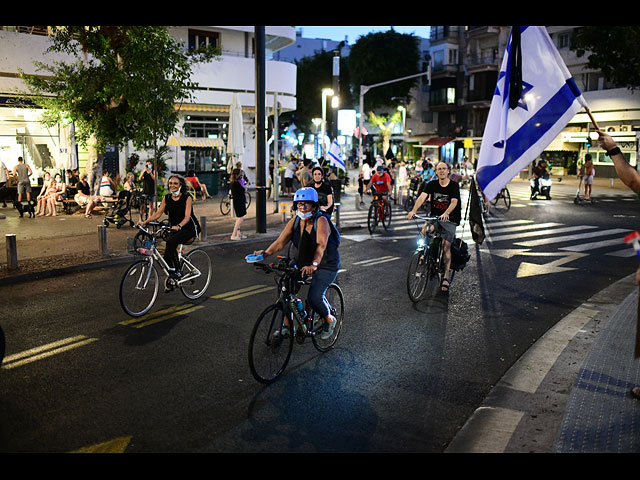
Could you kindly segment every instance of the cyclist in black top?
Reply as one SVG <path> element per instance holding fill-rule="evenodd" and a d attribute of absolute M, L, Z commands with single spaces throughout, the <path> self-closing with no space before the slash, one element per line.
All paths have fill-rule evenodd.
<path fill-rule="evenodd" d="M 164 258 L 168 265 L 171 276 L 177 279 L 180 275 L 180 267 L 178 263 L 177 245 L 185 244 L 196 238 L 200 230 L 200 226 L 194 213 L 192 199 L 188 192 L 186 181 L 182 176 L 173 174 L 168 178 L 168 187 L 170 194 L 165 195 L 161 204 L 157 211 L 146 220 L 138 223 L 144 227 L 150 222 L 158 219 L 166 212 L 169 218 L 169 222 L 171 226 L 171 235 L 166 241 L 166 246 Z"/>

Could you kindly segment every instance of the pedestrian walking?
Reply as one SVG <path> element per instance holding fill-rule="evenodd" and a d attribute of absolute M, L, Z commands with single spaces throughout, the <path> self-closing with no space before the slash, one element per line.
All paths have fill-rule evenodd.
<path fill-rule="evenodd" d="M 31 200 L 31 186 L 29 177 L 33 174 L 32 170 L 30 166 L 24 162 L 23 157 L 19 156 L 18 159 L 18 165 L 15 166 L 13 172 L 14 177 L 17 177 L 18 184 L 17 185 L 17 189 L 18 195 L 17 200 L 19 204 L 22 200 L 22 196 L 23 192 L 26 192 L 27 201 L 30 202 Z"/>

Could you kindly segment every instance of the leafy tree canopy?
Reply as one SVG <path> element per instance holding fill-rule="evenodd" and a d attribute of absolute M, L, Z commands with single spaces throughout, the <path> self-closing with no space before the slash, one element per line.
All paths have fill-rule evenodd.
<path fill-rule="evenodd" d="M 47 64 L 37 61 L 38 75 L 21 74 L 29 89 L 28 94 L 35 95 L 36 101 L 44 107 L 44 123 L 52 124 L 76 122 L 76 141 L 85 146 L 90 138 L 94 139 L 97 151 L 104 151 L 105 145 L 122 145 L 131 140 L 138 149 L 154 148 L 158 139 L 166 138 L 174 132 L 179 116 L 173 105 L 192 98 L 192 92 L 197 86 L 191 79 L 191 64 L 215 58 L 219 53 L 216 48 L 185 53 L 183 46 L 170 36 L 164 26 L 67 26 L 53 27 L 52 44 L 48 51 L 68 54 L 76 60 L 71 62 L 57 61 Z"/>
<path fill-rule="evenodd" d="M 584 26 L 576 29 L 572 32 L 571 49 L 575 51 L 579 58 L 588 53 L 588 67 L 601 71 L 607 80 L 619 86 L 624 86 L 633 90 L 640 87 L 640 26 Z"/>

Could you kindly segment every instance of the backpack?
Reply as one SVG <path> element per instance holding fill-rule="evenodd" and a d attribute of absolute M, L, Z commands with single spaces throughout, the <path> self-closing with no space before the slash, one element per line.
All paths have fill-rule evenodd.
<path fill-rule="evenodd" d="M 451 245 L 451 265 L 454 271 L 460 271 L 465 267 L 471 256 L 468 250 L 468 246 L 466 242 L 459 238 L 455 238 Z"/>

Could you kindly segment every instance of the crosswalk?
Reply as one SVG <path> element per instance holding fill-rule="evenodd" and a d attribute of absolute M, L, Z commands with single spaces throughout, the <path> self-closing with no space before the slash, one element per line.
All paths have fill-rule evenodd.
<path fill-rule="evenodd" d="M 508 219 L 490 216 L 485 222 L 486 248 L 551 248 L 561 252 L 597 253 L 617 257 L 631 257 L 635 255 L 635 251 L 624 243 L 623 237 L 632 230 L 624 228 L 601 228 L 589 224 L 571 225 L 553 221 L 541 222 L 525 219 Z M 359 242 L 372 239 L 381 240 L 396 240 L 416 238 L 422 225 L 422 221 L 408 220 L 407 213 L 398 205 L 393 206 L 390 230 L 386 231 L 380 224 L 372 236 L 367 230 L 367 204 L 360 209 L 341 213 L 340 222 L 343 238 Z M 530 201 L 528 188 L 511 191 L 512 207 L 531 205 L 550 205 L 547 200 Z M 456 230 L 456 236 L 471 244 L 473 241 L 468 221 L 464 222 L 464 212 L 468 198 L 468 190 L 461 190 L 461 196 L 463 211 L 463 220 Z M 601 197 L 597 201 L 637 201 L 625 192 L 611 192 L 607 198 Z M 573 201 L 574 195 L 567 192 L 559 192 L 552 196 L 552 201 Z M 362 228 L 354 230 L 345 227 L 358 225 Z"/>

